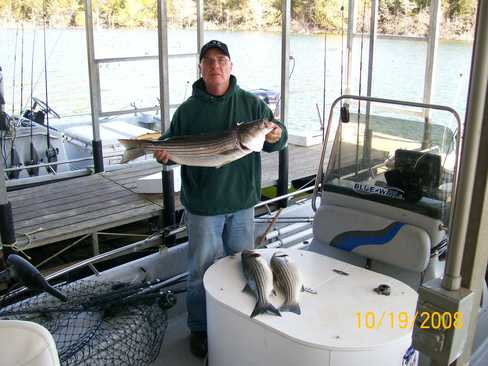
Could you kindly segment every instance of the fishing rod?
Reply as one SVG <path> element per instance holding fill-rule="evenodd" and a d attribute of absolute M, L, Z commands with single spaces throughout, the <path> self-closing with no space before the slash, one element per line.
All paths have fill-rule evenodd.
<path fill-rule="evenodd" d="M 364 0 L 363 3 L 362 26 L 361 33 L 360 61 L 359 66 L 359 78 L 358 95 L 361 96 L 362 86 L 362 79 L 363 59 L 364 37 L 365 17 L 366 5 L 366 1 Z M 357 132 L 356 155 L 356 175 L 358 174 L 359 168 L 359 144 L 360 124 L 361 100 L 358 100 L 357 124 Z"/>
<path fill-rule="evenodd" d="M 22 112 L 23 86 L 24 52 L 24 27 L 22 22 L 21 27 L 21 69 L 20 74 L 21 72 L 20 78 L 21 76 L 20 83 L 20 107 L 19 114 L 23 113 Z M 11 137 L 10 160 L 10 164 L 6 167 L 20 167 L 21 165 L 20 157 L 15 147 L 16 133 L 14 127 L 14 132 Z M 21 171 L 20 169 L 12 171 L 7 173 L 8 179 L 18 179 L 20 175 Z M 13 106 L 15 104 L 12 102 Z"/>
<path fill-rule="evenodd" d="M 63 303 L 48 303 L 35 309 L 16 309 L 0 311 L 0 316 L 16 315 L 32 313 L 63 312 L 63 311 L 76 312 L 92 311 L 105 308 L 112 305 L 135 302 L 149 298 L 155 298 L 164 296 L 167 291 L 163 291 L 169 287 L 181 284 L 187 280 L 188 272 L 184 272 L 164 280 L 157 278 L 153 280 L 133 284 L 129 283 L 119 283 L 112 287 L 111 291 L 102 294 L 86 297 L 81 302 L 76 298 L 71 301 L 59 288 L 54 287 L 48 283 L 46 279 L 35 266 L 21 256 L 12 253 L 7 260 L 9 267 L 0 273 L 0 282 L 4 282 L 12 279 L 17 281 L 31 290 L 38 292 L 46 292 L 60 300 Z"/>
<path fill-rule="evenodd" d="M 340 79 L 340 95 L 343 95 L 344 64 L 344 22 L 344 3 L 343 1 L 340 9 L 341 13 L 341 46 Z M 349 104 L 341 100 L 339 106 L 340 114 L 340 118 L 343 123 L 349 122 Z M 339 141 L 338 156 L 338 161 L 339 163 L 338 168 L 339 173 L 341 168 L 340 164 L 342 149 L 342 140 L 340 137 Z M 327 131 L 324 131 L 324 136 L 323 140 L 327 145 L 327 141 L 326 141 L 330 127 L 330 120 L 327 126 Z M 343 125 L 339 124 L 337 134 L 342 135 L 342 126 Z M 322 182 L 323 176 L 321 175 L 318 179 Z M 324 125 L 325 123 L 325 113 L 324 115 Z"/>
<path fill-rule="evenodd" d="M 3 141 L 3 148 L 2 152 L 5 152 L 6 167 L 19 167 L 21 166 L 19 154 L 15 148 L 15 141 L 16 137 L 15 128 L 12 130 L 14 131 L 11 135 L 10 158 L 7 157 L 7 147 L 6 141 Z M 21 34 L 21 100 L 22 99 L 23 85 L 23 58 L 24 38 L 24 34 L 23 23 L 20 29 L 22 29 Z M 13 92 L 15 96 L 15 70 L 17 54 L 18 30 L 17 27 L 16 37 L 14 59 L 14 83 Z M 21 170 L 15 170 L 7 173 L 7 177 L 10 179 L 17 179 L 20 175 Z M 15 104 L 13 99 L 12 102 L 12 115 L 14 112 Z M 22 105 L 22 100 L 20 102 Z"/>
<path fill-rule="evenodd" d="M 7 165 L 6 154 L 5 148 L 6 144 L 4 140 L 4 136 L 6 136 L 8 129 L 8 116 L 5 111 L 5 107 L 6 101 L 4 96 L 5 94 L 3 75 L 1 65 L 0 67 L 0 156 L 3 161 L 5 167 Z"/>
<path fill-rule="evenodd" d="M 47 7 L 46 0 L 43 0 L 43 37 L 44 59 L 44 68 L 45 90 L 45 103 L 47 107 L 45 114 L 46 118 L 47 140 L 47 149 L 45 153 L 47 158 L 48 162 L 54 162 L 58 161 L 56 149 L 52 147 L 50 139 L 49 113 L 48 91 L 47 68 L 47 58 L 46 35 L 47 11 Z M 57 165 L 51 166 L 51 165 L 47 167 L 47 172 L 55 174 L 57 171 Z"/>
<path fill-rule="evenodd" d="M 326 104 L 326 79 L 327 63 L 326 58 L 327 60 L 327 26 L 324 33 L 324 58 L 323 65 L 324 69 L 323 90 L 323 97 L 322 116 L 326 117 L 325 116 Z M 319 118 L 322 132 L 324 131 L 324 127 L 323 120 L 319 112 Z M 324 138 L 325 137 L 322 133 L 322 137 Z M 319 111 L 318 108 L 318 104 L 317 107 L 317 111 Z"/>
<path fill-rule="evenodd" d="M 341 78 L 340 95 L 343 95 L 343 91 L 344 69 L 344 29 L 345 19 L 344 12 L 345 8 L 344 6 L 344 2 L 342 2 L 341 9 Z M 343 103 L 341 99 L 340 108 L 340 112 L 341 120 L 345 123 L 349 122 L 350 117 L 349 110 L 349 104 L 346 102 Z M 324 112 L 324 123 L 325 121 L 325 110 Z"/>
<path fill-rule="evenodd" d="M 341 78 L 340 79 L 340 95 L 343 95 L 343 89 L 344 69 L 344 7 L 343 2 L 340 9 L 341 13 L 341 57 L 340 74 Z M 342 102 L 341 100 L 340 106 L 342 107 Z M 325 115 L 324 113 L 324 117 L 325 119 Z"/>
<path fill-rule="evenodd" d="M 3 140 L 3 131 L 7 131 L 7 117 L 5 112 L 4 109 L 6 102 L 4 96 L 4 92 L 3 75 L 1 65 L 0 68 L 0 132 L 2 135 L 0 135 L 0 149 L 2 149 Z"/>
<path fill-rule="evenodd" d="M 20 104 L 19 115 L 22 115 L 23 103 L 23 89 L 24 83 L 23 79 L 24 73 L 24 25 L 22 22 L 21 27 L 21 58 L 20 85 Z"/>
<path fill-rule="evenodd" d="M 34 145 L 33 140 L 33 121 L 34 117 L 33 106 L 33 93 L 34 85 L 33 87 L 34 64 L 35 47 L 36 35 L 36 29 L 34 24 L 33 38 L 32 49 L 31 68 L 30 93 L 30 111 L 28 117 L 30 121 L 30 160 L 24 163 L 29 166 L 36 165 L 39 163 L 39 155 Z M 29 176 L 39 176 L 39 167 L 33 167 L 27 169 Z"/>
<path fill-rule="evenodd" d="M 3 113 L 4 111 L 5 100 L 4 95 L 4 91 L 3 78 L 2 69 L 0 65 L 0 113 Z"/>
<path fill-rule="evenodd" d="M 12 115 L 14 115 L 15 98 L 16 80 L 16 64 L 17 52 L 18 34 L 19 28 L 17 23 L 15 38 L 14 55 L 13 75 L 12 96 Z"/>

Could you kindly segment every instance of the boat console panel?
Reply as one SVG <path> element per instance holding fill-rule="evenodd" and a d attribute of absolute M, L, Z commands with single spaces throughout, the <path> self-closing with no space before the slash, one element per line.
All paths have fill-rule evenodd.
<path fill-rule="evenodd" d="M 435 193 L 439 186 L 441 167 L 441 157 L 435 154 L 410 150 L 398 149 L 395 151 L 394 168 L 385 172 L 385 178 L 388 186 L 394 187 L 403 190 L 405 200 L 411 202 L 418 202 L 423 196 L 434 197 Z"/>
<path fill-rule="evenodd" d="M 419 200 L 415 201 L 406 200 L 402 191 L 396 187 L 376 184 L 371 185 L 367 183 L 356 182 L 344 180 L 335 179 L 324 184 L 324 191 L 336 193 L 361 199 L 380 203 L 410 211 L 436 219 L 442 219 L 444 210 L 446 209 L 445 203 L 439 200 L 423 196 Z"/>

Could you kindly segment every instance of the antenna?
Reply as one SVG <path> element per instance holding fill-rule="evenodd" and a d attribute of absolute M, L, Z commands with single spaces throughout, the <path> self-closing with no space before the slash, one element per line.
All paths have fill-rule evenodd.
<path fill-rule="evenodd" d="M 17 25 L 15 37 L 14 56 L 13 74 L 13 78 L 12 83 L 13 83 L 12 88 L 12 117 L 14 114 L 15 97 L 16 81 L 16 64 L 17 52 L 18 32 L 19 31 L 18 24 Z"/>
<path fill-rule="evenodd" d="M 48 98 L 48 91 L 47 68 L 47 59 L 46 36 L 47 10 L 46 0 L 43 0 L 43 37 L 44 59 L 44 68 L 45 88 L 45 92 L 46 116 L 47 142 L 46 156 L 49 163 L 57 161 L 57 153 L 56 149 L 51 146 L 50 137 L 49 115 L 50 111 L 49 103 Z M 57 165 L 48 165 L 46 168 L 49 174 L 56 173 L 57 169 Z"/>
<path fill-rule="evenodd" d="M 24 59 L 24 25 L 22 22 L 21 27 L 21 71 L 20 90 L 20 104 L 19 115 L 23 114 L 22 113 L 23 95 L 23 79 Z"/>

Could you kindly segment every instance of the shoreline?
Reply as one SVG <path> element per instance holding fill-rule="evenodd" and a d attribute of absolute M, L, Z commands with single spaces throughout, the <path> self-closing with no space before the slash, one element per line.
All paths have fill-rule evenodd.
<path fill-rule="evenodd" d="M 205 22 L 205 31 L 238 32 L 258 32 L 281 33 L 281 26 L 274 26 L 258 27 L 241 24 L 230 28 L 209 22 Z M 316 27 L 311 27 L 305 26 L 296 22 L 292 21 L 291 30 L 291 35 L 304 35 L 319 36 L 325 34 L 335 36 L 340 36 L 342 31 L 329 31 Z M 425 40 L 425 34 L 415 33 L 411 34 L 389 33 L 377 33 L 378 38 L 397 39 L 409 39 L 415 41 L 421 41 Z M 439 38 L 442 41 L 452 41 L 473 42 L 474 39 L 470 31 L 462 34 L 450 34 L 446 37 L 442 32 Z M 155 30 L 157 26 L 138 26 L 134 27 L 126 26 L 117 26 L 113 27 L 101 26 L 93 28 L 99 30 Z M 71 26 L 63 24 L 52 24 L 47 29 L 84 29 L 84 26 Z M 9 22 L 4 19 L 0 19 L 0 26 L 3 28 L 17 28 L 20 22 Z M 173 24 L 169 24 L 168 30 L 191 30 L 196 31 L 196 26 L 182 27 Z M 32 28 L 32 22 L 22 24 L 25 30 Z M 366 29 L 363 37 L 368 38 L 369 34 Z M 361 35 L 360 29 L 358 29 L 355 35 Z"/>

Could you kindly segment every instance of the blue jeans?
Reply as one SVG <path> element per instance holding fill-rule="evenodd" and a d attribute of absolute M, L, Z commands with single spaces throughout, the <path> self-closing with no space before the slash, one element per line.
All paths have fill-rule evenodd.
<path fill-rule="evenodd" d="M 234 254 L 243 250 L 254 248 L 254 207 L 228 214 L 211 216 L 201 216 L 192 214 L 187 211 L 187 225 L 189 240 L 188 260 L 189 266 L 189 274 L 187 288 L 187 294 L 188 326 L 191 331 L 206 331 L 206 313 L 205 292 L 203 284 L 203 277 L 206 270 L 220 257 Z"/>

